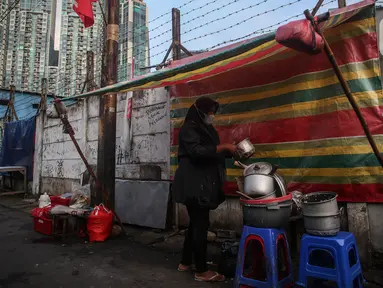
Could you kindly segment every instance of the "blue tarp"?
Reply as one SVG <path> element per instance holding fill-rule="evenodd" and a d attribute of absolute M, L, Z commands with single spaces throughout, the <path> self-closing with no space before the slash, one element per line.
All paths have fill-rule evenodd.
<path fill-rule="evenodd" d="M 4 134 L 2 143 L 2 147 L 0 159 L 0 166 L 23 166 L 27 168 L 28 181 L 31 181 L 33 178 L 33 166 L 34 146 L 35 124 L 35 116 L 29 119 L 6 123 L 4 125 Z"/>

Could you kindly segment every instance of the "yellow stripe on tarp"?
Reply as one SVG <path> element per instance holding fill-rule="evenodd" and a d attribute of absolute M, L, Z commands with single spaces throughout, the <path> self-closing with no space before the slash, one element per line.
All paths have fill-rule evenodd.
<path fill-rule="evenodd" d="M 314 115 L 332 112 L 330 107 L 336 106 L 335 108 L 339 109 L 339 105 L 343 104 L 347 105 L 347 109 L 351 109 L 351 105 L 346 97 L 345 95 L 324 99 L 313 101 L 289 104 L 266 109 L 247 112 L 219 115 L 215 116 L 215 126 L 226 126 L 230 124 L 237 124 L 256 123 L 260 117 L 271 116 L 271 120 L 280 119 L 278 114 L 291 113 L 299 111 L 307 111 L 306 115 Z M 370 91 L 366 92 L 354 93 L 353 94 L 357 102 L 362 108 L 366 107 L 379 106 L 383 100 L 379 98 L 376 91 Z M 170 120 L 173 128 L 178 128 L 182 126 L 184 118 L 178 118 Z M 364 105 L 364 101 L 369 101 L 368 106 Z M 290 119 L 294 117 L 286 117 Z M 260 119 L 263 121 L 266 119 Z"/>
<path fill-rule="evenodd" d="M 339 79 L 334 75 L 326 78 L 307 81 L 302 77 L 302 82 L 283 85 L 291 79 L 278 83 L 272 83 L 282 87 L 265 91 L 261 91 L 265 85 L 254 87 L 255 92 L 247 94 L 230 96 L 230 91 L 224 94 L 229 96 L 219 98 L 219 103 L 222 105 L 226 104 L 258 100 L 277 96 L 297 91 L 301 91 L 320 88 L 339 83 Z M 346 81 L 365 78 L 366 80 L 380 74 L 380 69 L 376 64 L 376 67 L 361 70 L 346 72 L 342 73 Z M 180 98 L 178 103 L 171 104 L 171 110 L 189 108 L 195 101 L 195 97 L 191 98 Z M 321 71 L 314 73 L 320 73 Z M 267 84 L 268 87 L 271 84 Z"/>

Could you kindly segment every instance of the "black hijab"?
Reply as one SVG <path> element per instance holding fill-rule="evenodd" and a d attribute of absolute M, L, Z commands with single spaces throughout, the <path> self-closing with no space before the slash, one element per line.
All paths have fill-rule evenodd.
<path fill-rule="evenodd" d="M 190 107 L 186 116 L 184 123 L 190 122 L 194 122 L 196 124 L 201 128 L 209 133 L 213 140 L 217 146 L 220 142 L 218 133 L 212 125 L 206 125 L 203 120 L 204 114 L 208 114 L 209 112 L 213 112 L 214 114 L 218 111 L 219 107 L 219 103 L 212 99 L 203 95 L 202 97 L 198 98 L 194 104 Z"/>

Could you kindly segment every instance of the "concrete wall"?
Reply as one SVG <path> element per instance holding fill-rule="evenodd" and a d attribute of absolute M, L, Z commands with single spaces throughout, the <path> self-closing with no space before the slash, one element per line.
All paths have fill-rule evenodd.
<path fill-rule="evenodd" d="M 126 100 L 126 92 L 118 95 L 116 135 L 116 177 L 126 179 L 140 179 L 140 166 L 149 164 L 161 166 L 161 179 L 165 180 L 169 179 L 170 143 L 169 105 L 167 91 L 161 88 L 134 94 L 133 99 L 132 124 L 133 130 L 133 144 L 131 153 L 122 152 L 120 145 Z M 44 117 L 44 122 L 40 115 L 37 120 L 33 191 L 34 194 L 47 192 L 51 194 L 61 194 L 71 190 L 72 183 L 79 183 L 82 176 L 86 169 L 72 142 L 67 134 L 63 134 L 61 120 Z M 68 107 L 68 118 L 75 131 L 75 136 L 84 154 L 91 165 L 97 165 L 99 106 L 99 97 L 90 97 Z"/>

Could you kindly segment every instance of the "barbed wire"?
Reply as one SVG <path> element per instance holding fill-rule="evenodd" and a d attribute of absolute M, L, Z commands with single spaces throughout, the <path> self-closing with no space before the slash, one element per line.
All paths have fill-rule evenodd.
<path fill-rule="evenodd" d="M 148 24 L 149 24 L 158 20 L 164 17 L 164 16 L 171 15 L 171 12 L 167 12 L 149 21 Z M 191 0 L 178 7 L 176 8 L 180 9 L 197 0 Z"/>
<path fill-rule="evenodd" d="M 257 17 L 262 16 L 269 13 L 274 12 L 288 6 L 291 6 L 304 0 L 295 0 L 280 6 L 254 15 L 234 24 L 222 29 L 201 35 L 187 40 L 182 42 L 183 44 L 191 42 L 211 35 L 218 34 L 222 32 L 226 31 L 247 22 L 248 21 Z M 243 8 L 232 12 L 224 16 L 217 18 L 205 23 L 188 30 L 181 35 L 184 36 L 196 30 L 207 26 L 218 21 L 223 20 L 229 17 L 255 7 L 270 1 L 271 0 L 262 0 L 262 1 L 252 5 Z M 152 47 L 152 48 L 156 48 L 161 46 L 172 41 L 172 38 L 170 38 Z M 161 54 L 165 53 L 169 49 L 167 49 L 151 56 L 150 59 Z M 205 15 L 209 14 L 209 12 L 197 17 L 198 18 L 204 17 Z M 129 60 L 136 56 L 134 56 L 127 59 Z M 141 52 L 138 56 L 142 56 Z"/>
<path fill-rule="evenodd" d="M 296 1 L 292 1 L 273 9 L 267 10 L 261 13 L 259 13 L 240 21 L 234 24 L 221 29 L 192 38 L 185 41 L 182 43 L 188 43 L 193 41 L 196 40 L 220 33 L 228 30 L 243 24 L 253 19 L 281 9 L 288 6 L 290 6 L 300 2 L 304 0 L 294 0 Z M 211 21 L 196 27 L 185 32 L 185 34 L 186 34 L 203 27 L 206 25 L 210 24 L 216 21 Z M 236 13 L 237 12 L 234 12 L 220 18 L 220 20 L 225 19 L 230 16 Z"/>

